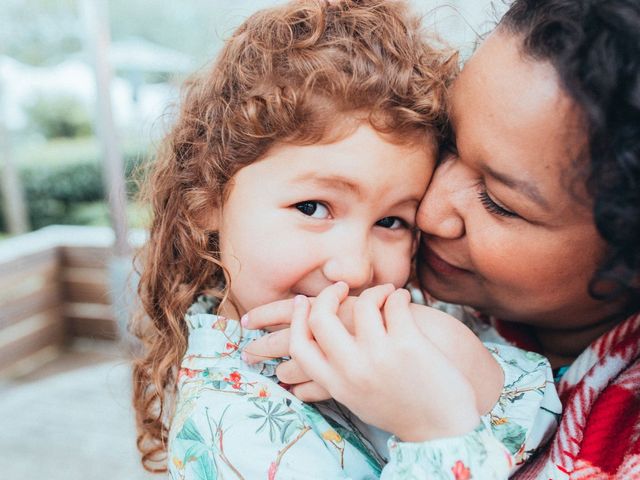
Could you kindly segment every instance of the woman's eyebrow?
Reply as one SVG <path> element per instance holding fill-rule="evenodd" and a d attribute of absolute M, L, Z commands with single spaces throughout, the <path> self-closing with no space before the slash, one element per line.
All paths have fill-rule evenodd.
<path fill-rule="evenodd" d="M 504 173 L 496 171 L 487 165 L 483 165 L 482 170 L 489 176 L 513 190 L 520 192 L 537 204 L 545 209 L 549 210 L 549 204 L 545 198 L 541 194 L 539 190 L 535 184 L 525 180 L 512 177 Z"/>

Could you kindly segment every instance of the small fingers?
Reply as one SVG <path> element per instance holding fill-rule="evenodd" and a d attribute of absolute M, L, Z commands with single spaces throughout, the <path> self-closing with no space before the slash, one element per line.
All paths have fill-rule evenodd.
<path fill-rule="evenodd" d="M 298 362 L 301 369 L 309 374 L 309 376 L 319 381 L 331 378 L 330 367 L 322 351 L 314 339 L 308 324 L 308 319 L 310 308 L 309 302 L 307 298 L 303 296 L 297 296 L 294 300 L 294 306 L 290 331 L 290 340 L 289 349 L 292 359 Z"/>
<path fill-rule="evenodd" d="M 390 335 L 396 335 L 400 334 L 413 336 L 419 334 L 410 309 L 411 297 L 410 293 L 405 289 L 397 289 L 387 297 L 384 307 L 384 317 L 387 330 Z"/>
<path fill-rule="evenodd" d="M 375 342 L 384 336 L 385 330 L 383 319 L 380 311 L 389 295 L 394 291 L 395 287 L 391 284 L 385 284 L 373 287 L 366 290 L 358 297 L 353 308 L 354 326 L 355 336 L 360 340 L 366 343 Z"/>
<path fill-rule="evenodd" d="M 285 299 L 262 305 L 251 310 L 241 318 L 242 327 L 249 329 L 265 329 L 271 327 L 290 324 L 293 311 L 293 299 Z"/>
<path fill-rule="evenodd" d="M 309 328 L 318 346 L 326 356 L 329 362 L 336 365 L 344 361 L 353 350 L 354 341 L 337 315 L 341 303 L 348 295 L 348 286 L 343 282 L 337 282 L 323 290 L 316 298 L 314 303 L 309 312 L 308 323 Z"/>
<path fill-rule="evenodd" d="M 242 355 L 242 359 L 248 364 L 254 364 L 265 360 L 289 356 L 289 351 L 290 329 L 285 329 L 270 333 L 248 344 L 244 349 Z"/>
<path fill-rule="evenodd" d="M 276 374 L 279 380 L 285 384 L 294 385 L 310 381 L 310 377 L 302 369 L 297 361 L 293 360 L 289 360 L 281 363 L 276 369 Z"/>
<path fill-rule="evenodd" d="M 331 399 L 332 398 L 328 391 L 316 382 L 310 381 L 303 383 L 291 387 L 290 392 L 299 399 L 305 402 L 317 402 Z"/>

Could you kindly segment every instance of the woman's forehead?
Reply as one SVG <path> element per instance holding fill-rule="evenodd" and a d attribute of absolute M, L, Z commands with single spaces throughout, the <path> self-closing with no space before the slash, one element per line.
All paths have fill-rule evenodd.
<path fill-rule="evenodd" d="M 548 116 L 548 109 L 561 114 L 567 110 L 572 102 L 563 90 L 554 67 L 548 62 L 540 62 L 525 56 L 521 53 L 518 37 L 497 31 L 490 35 L 469 60 L 456 81 L 452 90 L 453 113 L 458 115 L 457 108 L 464 109 L 464 105 L 460 105 L 458 100 L 461 96 L 466 103 L 472 100 L 483 107 L 486 115 L 496 115 L 505 120 L 505 125 L 509 125 L 512 117 L 532 117 L 542 114 Z"/>
<path fill-rule="evenodd" d="M 484 136 L 485 141 L 499 140 L 512 144 L 512 148 L 538 150 L 557 138 L 562 142 L 576 142 L 576 133 L 583 133 L 582 120 L 575 103 L 563 89 L 554 68 L 550 63 L 536 61 L 520 54 L 518 38 L 506 33 L 494 32 L 480 47 L 467 63 L 452 88 L 450 112 L 452 122 L 457 134 L 461 129 L 474 130 L 476 134 Z"/>
<path fill-rule="evenodd" d="M 513 178 L 524 177 L 539 184 L 541 191 L 553 190 L 558 194 L 565 190 L 567 178 L 575 178 L 571 171 L 585 151 L 587 138 L 581 115 L 574 102 L 561 87 L 555 70 L 550 63 L 536 61 L 521 54 L 517 37 L 501 32 L 494 32 L 480 47 L 467 63 L 452 89 L 450 113 L 457 144 L 462 156 L 472 161 L 483 171 L 492 170 Z"/>

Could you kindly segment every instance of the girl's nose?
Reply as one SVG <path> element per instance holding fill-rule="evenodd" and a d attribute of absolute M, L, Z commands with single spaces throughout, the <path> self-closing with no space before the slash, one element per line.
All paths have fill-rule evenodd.
<path fill-rule="evenodd" d="M 462 190 L 462 185 L 455 179 L 455 165 L 451 162 L 446 162 L 437 168 L 418 209 L 416 220 L 418 228 L 427 235 L 450 239 L 462 237 L 465 233 L 465 226 L 464 219 L 461 213 L 461 205 L 457 205 L 456 201 Z"/>
<path fill-rule="evenodd" d="M 351 292 L 357 292 L 366 288 L 372 285 L 374 273 L 373 264 L 370 253 L 366 245 L 366 242 L 358 241 L 354 239 L 354 241 L 348 241 L 336 246 L 340 251 L 335 254 L 330 256 L 324 265 L 323 272 L 326 278 L 331 282 L 344 281 L 348 285 Z"/>

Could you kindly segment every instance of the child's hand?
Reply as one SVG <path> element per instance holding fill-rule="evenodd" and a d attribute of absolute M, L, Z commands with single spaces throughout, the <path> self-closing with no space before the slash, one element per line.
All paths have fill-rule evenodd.
<path fill-rule="evenodd" d="M 251 364 L 257 363 L 267 359 L 289 357 L 289 328 L 294 308 L 294 299 L 286 299 L 257 307 L 242 318 L 242 326 L 249 329 L 260 329 L 272 332 L 252 342 L 244 349 L 242 357 L 246 363 Z M 315 382 L 303 371 L 295 360 L 288 360 L 281 363 L 276 369 L 276 374 L 279 380 L 285 384 L 295 387 L 295 393 L 297 397 L 306 402 L 316 402 L 332 398 L 325 389 Z M 352 331 L 352 309 L 357 297 L 349 297 L 341 303 L 339 314 L 341 320 L 348 331 Z M 309 299 L 312 303 L 315 299 Z"/>
<path fill-rule="evenodd" d="M 346 329 L 338 317 L 338 310 L 348 291 L 346 284 L 340 282 L 323 290 L 312 305 L 305 297 L 296 297 L 294 304 L 290 336 L 290 355 L 306 373 L 334 398 L 348 407 L 363 420 L 395 434 L 404 441 L 419 441 L 462 434 L 472 430 L 480 421 L 473 386 L 455 365 L 419 330 L 410 309 L 410 294 L 404 289 L 396 290 L 390 285 L 374 287 L 362 293 L 353 306 L 353 335 Z"/>

